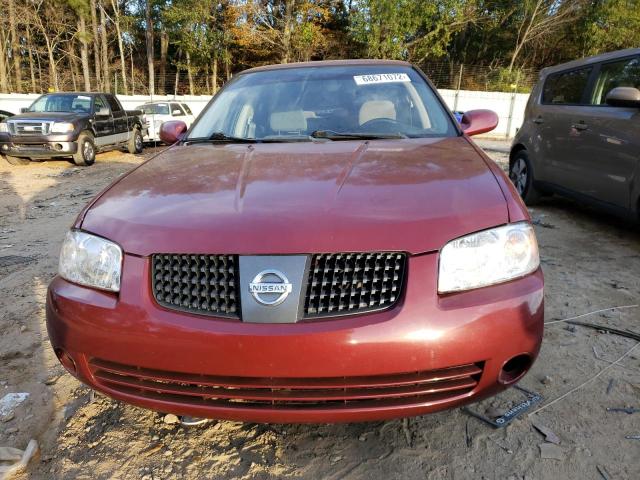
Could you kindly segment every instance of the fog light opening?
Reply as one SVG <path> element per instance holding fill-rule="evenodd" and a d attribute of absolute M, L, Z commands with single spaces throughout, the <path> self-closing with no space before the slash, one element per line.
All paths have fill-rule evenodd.
<path fill-rule="evenodd" d="M 510 384 L 515 382 L 521 378 L 529 369 L 532 363 L 531 355 L 525 354 L 521 354 L 511 358 L 505 363 L 502 368 L 499 375 L 499 381 L 504 384 Z"/>
<path fill-rule="evenodd" d="M 59 143 L 56 143 L 54 147 L 56 150 L 61 151 L 63 150 L 63 145 Z"/>
<path fill-rule="evenodd" d="M 66 352 L 59 348 L 54 349 L 54 350 L 57 357 L 60 362 L 65 368 L 67 370 L 74 375 L 76 375 L 77 371 L 75 363 L 72 357 Z"/>

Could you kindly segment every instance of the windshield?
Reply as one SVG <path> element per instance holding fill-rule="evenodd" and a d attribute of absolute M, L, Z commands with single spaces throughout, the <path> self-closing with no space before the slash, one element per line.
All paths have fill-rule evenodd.
<path fill-rule="evenodd" d="M 239 75 L 216 96 L 189 133 L 189 140 L 226 136 L 230 139 L 250 139 L 270 141 L 310 140 L 309 136 L 346 140 L 366 136 L 371 139 L 381 135 L 387 138 L 450 136 L 457 134 L 452 121 L 430 87 L 415 69 L 401 65 L 349 65 L 343 66 L 306 67 L 261 71 Z"/>
<path fill-rule="evenodd" d="M 150 115 L 169 115 L 169 105 L 166 103 L 161 103 L 157 104 L 145 104 L 137 108 L 138 110 L 142 110 L 145 114 Z"/>
<path fill-rule="evenodd" d="M 52 94 L 42 96 L 35 101 L 28 109 L 29 112 L 64 112 L 87 113 L 91 112 L 92 97 L 87 95 Z"/>

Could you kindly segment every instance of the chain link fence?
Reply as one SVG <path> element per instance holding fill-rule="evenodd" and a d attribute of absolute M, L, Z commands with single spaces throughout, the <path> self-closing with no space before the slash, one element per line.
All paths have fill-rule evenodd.
<path fill-rule="evenodd" d="M 538 78 L 538 71 L 530 69 L 509 69 L 505 67 L 498 67 L 442 62 L 429 62 L 418 65 L 439 89 L 496 92 L 529 93 Z M 215 92 L 214 83 L 219 89 L 228 79 L 224 72 L 214 80 L 211 75 L 200 72 L 192 72 L 190 80 L 186 70 L 162 75 L 155 73 L 155 95 L 211 95 Z M 32 77 L 23 78 L 21 93 L 43 93 L 51 91 L 82 91 L 87 89 L 82 73 L 66 69 L 58 72 L 57 89 L 56 82 L 51 79 L 47 71 L 36 72 Z M 109 77 L 108 87 L 104 79 L 98 80 L 94 74 L 89 77 L 90 91 L 107 91 L 118 94 L 139 95 L 150 95 L 147 77 L 141 70 L 126 71 L 126 90 L 120 68 L 113 68 Z M 10 92 L 1 93 L 16 93 L 17 89 L 13 85 Z"/>
<path fill-rule="evenodd" d="M 442 89 L 493 92 L 529 93 L 537 81 L 539 74 L 539 70 L 518 68 L 510 69 L 506 67 L 498 67 L 442 62 L 431 62 L 418 65 L 431 80 L 437 88 Z"/>

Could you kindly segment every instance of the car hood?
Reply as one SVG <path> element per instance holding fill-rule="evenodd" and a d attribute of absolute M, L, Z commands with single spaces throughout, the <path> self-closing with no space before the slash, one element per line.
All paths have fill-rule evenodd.
<path fill-rule="evenodd" d="M 81 118 L 89 117 L 89 113 L 69 112 L 28 112 L 16 115 L 10 118 L 11 121 L 63 121 L 72 122 Z"/>
<path fill-rule="evenodd" d="M 508 222 L 508 211 L 504 195 L 488 165 L 465 137 L 426 139 L 246 144 L 200 144 L 170 148 L 113 184 L 85 213 L 81 228 L 118 242 L 126 252 L 145 256 L 153 253 L 278 254 L 353 251 L 404 251 L 415 253 L 438 250 L 448 241 L 459 236 Z"/>

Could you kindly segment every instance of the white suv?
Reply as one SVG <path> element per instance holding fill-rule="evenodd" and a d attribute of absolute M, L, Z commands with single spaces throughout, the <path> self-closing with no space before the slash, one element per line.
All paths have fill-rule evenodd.
<path fill-rule="evenodd" d="M 143 111 L 148 129 L 148 133 L 144 138 L 145 141 L 160 141 L 159 133 L 160 127 L 165 121 L 174 120 L 183 120 L 188 128 L 195 119 L 189 107 L 186 103 L 167 101 L 161 102 L 159 101 L 146 103 L 136 108 Z"/>

